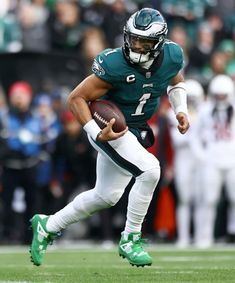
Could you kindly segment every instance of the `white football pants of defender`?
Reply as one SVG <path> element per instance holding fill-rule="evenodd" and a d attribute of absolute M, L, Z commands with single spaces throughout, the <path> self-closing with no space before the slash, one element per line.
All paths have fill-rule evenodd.
<path fill-rule="evenodd" d="M 175 152 L 174 163 L 175 177 L 175 181 L 176 189 L 178 196 L 178 201 L 176 213 L 177 223 L 177 230 L 178 234 L 177 245 L 180 247 L 185 247 L 190 244 L 190 233 L 191 215 L 193 216 L 194 230 L 194 241 L 197 242 L 200 235 L 200 231 L 201 227 L 200 222 L 203 216 L 201 214 L 201 185 L 200 166 L 196 158 L 194 158 L 191 149 L 185 145 L 184 147 L 178 148 Z"/>
<path fill-rule="evenodd" d="M 227 232 L 231 234 L 235 234 L 235 168 L 225 169 L 220 169 L 210 164 L 206 164 L 204 168 L 203 185 L 203 200 L 202 204 L 203 214 L 203 220 L 201 230 L 202 233 L 201 236 L 205 243 L 205 246 L 209 246 L 213 244 L 214 238 L 214 229 L 216 213 L 216 209 L 218 204 L 222 189 L 224 183 L 229 203 L 228 217 L 227 228 Z"/>
<path fill-rule="evenodd" d="M 152 198 L 153 193 L 156 187 L 160 177 L 160 168 L 159 163 L 155 156 L 150 153 L 140 144 L 135 136 L 129 130 L 124 136 L 116 140 L 105 143 L 96 143 L 89 137 L 91 143 L 98 152 L 96 173 L 97 177 L 95 187 L 78 195 L 73 201 L 55 214 L 50 216 L 47 225 L 48 231 L 59 231 L 65 228 L 69 225 L 87 217 L 100 210 L 115 205 L 123 194 L 126 187 L 133 176 L 136 178 L 135 183 L 132 188 L 129 195 L 127 211 L 127 219 L 125 229 L 125 233 L 140 232 L 142 224 Z"/>

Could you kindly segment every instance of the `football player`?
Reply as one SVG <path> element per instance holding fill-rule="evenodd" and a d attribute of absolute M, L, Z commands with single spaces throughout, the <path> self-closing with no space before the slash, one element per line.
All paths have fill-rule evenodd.
<path fill-rule="evenodd" d="M 166 40 L 167 30 L 167 25 L 161 13 L 155 9 L 145 8 L 131 15 L 124 28 L 124 46 L 119 48 L 105 50 L 98 54 L 94 61 L 92 68 L 93 73 L 84 80 L 73 90 L 68 99 L 69 108 L 86 131 L 91 143 L 98 152 L 97 163 L 97 180 L 94 188 L 80 194 L 64 208 L 53 215 L 35 215 L 32 219 L 33 239 L 31 247 L 31 254 L 33 263 L 39 266 L 42 262 L 44 253 L 48 245 L 59 231 L 63 230 L 70 224 L 85 218 L 102 209 L 115 205 L 121 197 L 127 185 L 134 176 L 135 182 L 130 192 L 127 210 L 127 219 L 119 244 L 119 255 L 127 259 L 132 265 L 143 266 L 152 264 L 152 257 L 143 249 L 141 237 L 141 227 L 160 176 L 160 168 L 158 160 L 146 150 L 144 146 L 149 146 L 153 141 L 153 135 L 147 121 L 156 111 L 161 96 L 167 91 L 178 121 L 178 129 L 183 134 L 188 130 L 189 124 L 187 114 L 186 93 L 184 80 L 181 71 L 183 64 L 183 57 L 182 50 L 176 43 Z M 88 103 L 99 98 L 104 98 L 116 103 L 125 116 L 128 127 L 120 133 L 116 133 L 111 129 L 116 120 L 112 119 L 102 131 L 90 114 Z M 148 133 L 143 136 L 142 132 Z"/>
<path fill-rule="evenodd" d="M 187 90 L 187 98 L 188 112 L 191 126 L 187 135 L 180 135 L 176 127 L 177 121 L 171 108 L 168 112 L 168 119 L 170 127 L 170 133 L 174 148 L 174 177 L 178 199 L 176 216 L 177 222 L 177 246 L 180 248 L 185 248 L 191 243 L 190 235 L 191 213 L 193 217 L 194 229 L 194 238 L 198 239 L 198 227 L 198 223 L 201 219 L 200 211 L 200 169 L 201 167 L 197 158 L 195 158 L 190 145 L 190 133 L 193 129 L 197 114 L 204 101 L 204 90 L 200 83 L 193 79 L 187 79 L 185 82 Z"/>
<path fill-rule="evenodd" d="M 229 234 L 235 235 L 235 192 L 234 188 L 235 182 L 235 119 L 235 110 L 234 95 L 235 91 L 233 79 L 226 75 L 218 75 L 213 78 L 209 84 L 208 93 L 208 102 L 201 107 L 194 126 L 191 132 L 191 145 L 196 158 L 201 161 L 203 172 L 201 180 L 201 191 L 202 189 L 201 201 L 202 221 L 200 221 L 201 227 L 197 230 L 201 232 L 197 239 L 196 246 L 200 248 L 207 248 L 214 244 L 214 229 L 217 205 L 219 201 L 220 196 L 223 185 L 225 185 L 227 196 L 230 204 L 228 214 L 227 230 Z"/>

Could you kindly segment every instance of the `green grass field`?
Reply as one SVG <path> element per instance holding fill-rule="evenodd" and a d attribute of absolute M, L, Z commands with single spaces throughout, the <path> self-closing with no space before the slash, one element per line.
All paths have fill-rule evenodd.
<path fill-rule="evenodd" d="M 204 283 L 235 283 L 235 247 L 218 248 L 206 250 L 178 250 L 171 246 L 155 246 L 147 248 L 154 259 L 154 264 L 150 267 L 133 267 L 125 260 L 119 257 L 115 249 L 107 250 L 103 250 L 98 247 L 91 249 L 77 248 L 65 249 L 63 248 L 59 249 L 55 248 L 48 251 L 43 265 L 39 267 L 33 266 L 29 260 L 28 248 L 0 247 L 0 283 L 17 283 L 39 282 L 42 283 L 68 283 L 86 282 L 89 283 L 111 283 L 116 282 L 120 283 L 124 282 L 133 283 L 139 282 L 143 283 L 147 282 L 168 283 L 189 283 L 193 282 Z"/>

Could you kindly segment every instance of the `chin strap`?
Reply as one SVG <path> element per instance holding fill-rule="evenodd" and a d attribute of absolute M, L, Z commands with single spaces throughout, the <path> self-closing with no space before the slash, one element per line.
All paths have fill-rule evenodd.
<path fill-rule="evenodd" d="M 149 69 L 151 66 L 154 60 L 155 59 L 149 59 L 149 54 L 142 54 L 131 51 L 130 50 L 130 54 L 129 57 L 131 61 L 132 62 L 136 64 L 139 64 L 142 68 L 147 69 Z"/>
<path fill-rule="evenodd" d="M 130 50 L 130 52 L 129 57 L 132 62 L 137 64 L 141 64 L 145 63 L 149 61 L 149 54 L 141 54 Z"/>
<path fill-rule="evenodd" d="M 145 69 L 149 69 L 153 63 L 154 59 L 152 59 L 148 61 L 143 63 L 140 63 L 140 66 Z"/>

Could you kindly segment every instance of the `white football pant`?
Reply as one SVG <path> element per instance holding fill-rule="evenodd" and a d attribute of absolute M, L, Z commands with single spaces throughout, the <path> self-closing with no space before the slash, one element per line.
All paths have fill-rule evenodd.
<path fill-rule="evenodd" d="M 178 201 L 176 213 L 178 238 L 177 244 L 181 247 L 187 246 L 190 242 L 190 232 L 191 216 L 193 217 L 194 229 L 194 238 L 196 242 L 200 234 L 201 227 L 200 222 L 202 217 L 201 212 L 201 186 L 200 182 L 201 178 L 200 173 L 200 166 L 197 160 L 193 156 L 190 148 L 186 147 L 175 151 L 174 165 L 175 175 L 175 181 L 176 189 L 178 197 Z"/>
<path fill-rule="evenodd" d="M 209 164 L 204 167 L 203 186 L 203 203 L 202 201 L 203 209 L 203 220 L 201 230 L 202 231 L 201 238 L 206 242 L 208 246 L 213 244 L 214 236 L 214 229 L 215 225 L 216 211 L 220 196 L 223 185 L 224 183 L 229 203 L 228 217 L 227 228 L 227 232 L 231 234 L 235 234 L 235 168 L 227 169 L 221 169 Z"/>
<path fill-rule="evenodd" d="M 116 140 L 105 143 L 96 143 L 89 137 L 91 143 L 98 152 L 96 173 L 97 175 L 95 187 L 91 190 L 86 191 L 80 194 L 70 203 L 61 210 L 49 217 L 47 224 L 47 230 L 55 232 L 65 228 L 70 224 L 86 218 L 95 212 L 105 208 L 110 207 L 116 204 L 123 194 L 126 187 L 133 176 L 137 179 L 130 192 L 129 197 L 127 211 L 127 219 L 125 229 L 125 233 L 140 232 L 143 221 L 148 209 L 152 196 L 160 177 L 160 168 L 159 163 L 155 156 L 148 152 L 138 141 L 135 136 L 129 130 L 124 136 Z"/>

